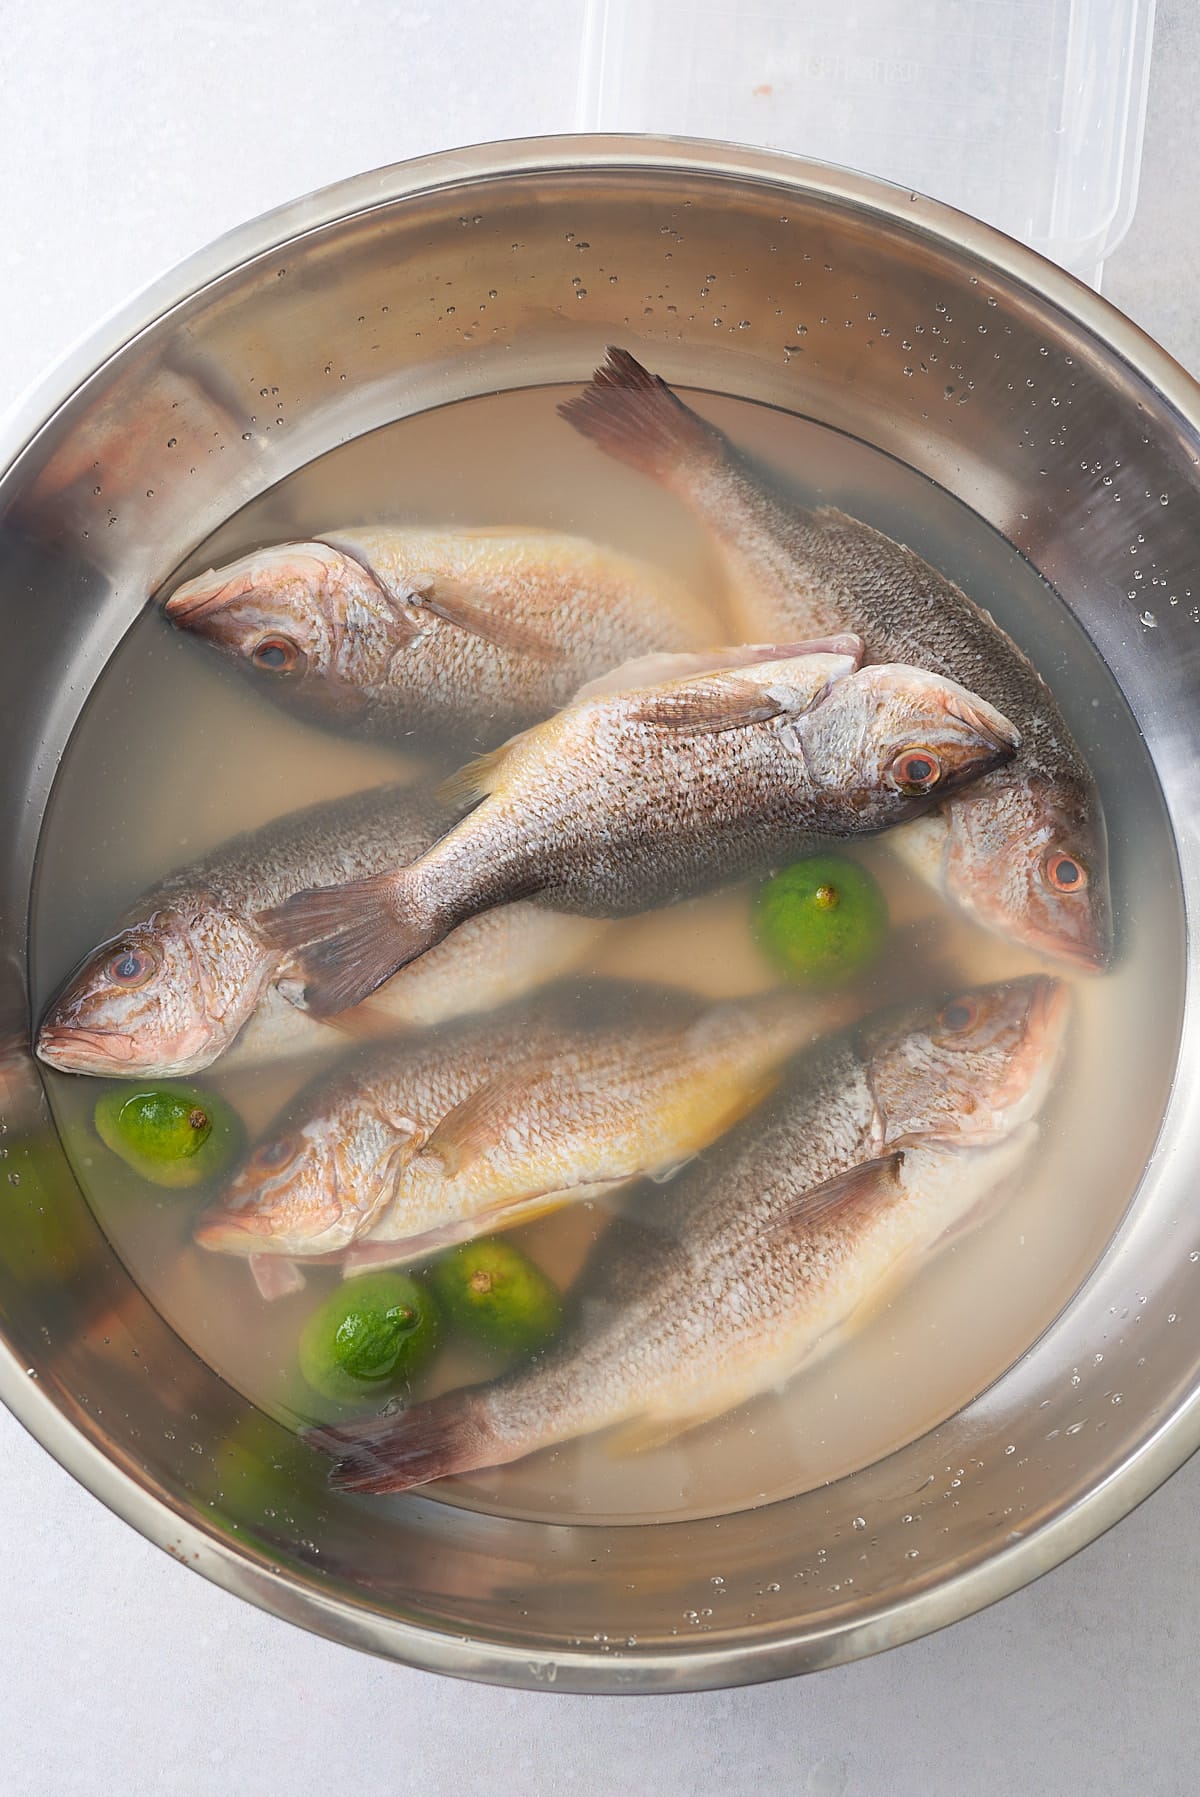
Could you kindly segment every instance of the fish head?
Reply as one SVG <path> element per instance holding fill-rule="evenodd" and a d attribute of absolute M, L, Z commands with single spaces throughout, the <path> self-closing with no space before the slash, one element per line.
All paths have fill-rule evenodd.
<path fill-rule="evenodd" d="M 854 797 L 861 811 L 878 810 L 880 825 L 954 792 L 1010 759 L 1020 744 L 1019 732 L 999 711 L 955 682 L 928 671 L 895 663 L 863 667 L 832 683 L 802 723 L 801 749 L 812 779 Z"/>
<path fill-rule="evenodd" d="M 329 544 L 315 541 L 271 546 L 187 581 L 165 602 L 165 615 L 179 628 L 199 634 L 245 666 L 255 679 L 285 701 L 342 717 L 362 707 L 366 690 L 383 682 L 399 631 L 412 629 L 364 564 Z"/>
<path fill-rule="evenodd" d="M 1093 971 L 1105 969 L 1111 956 L 1112 932 L 1106 833 L 1100 804 L 1081 781 L 1023 776 L 1014 768 L 1012 779 L 1001 778 L 967 795 L 946 813 L 941 878 L 946 894 L 986 928 L 1048 956 Z"/>
<path fill-rule="evenodd" d="M 257 1005 L 278 954 L 265 948 L 239 920 L 196 901 L 154 911 L 100 945 L 76 969 L 46 1011 L 37 1034 L 36 1053 L 43 1062 L 63 1071 L 112 1076 L 176 1076 L 194 1073 L 210 1065 L 234 1039 Z"/>
<path fill-rule="evenodd" d="M 195 1225 L 194 1240 L 207 1249 L 238 1255 L 280 1254 L 295 1258 L 341 1252 L 367 1228 L 392 1193 L 398 1137 L 364 1104 L 351 1099 L 301 1123 L 285 1120 L 258 1145 Z"/>
<path fill-rule="evenodd" d="M 1037 975 L 976 988 L 952 996 L 935 1011 L 909 1011 L 868 1031 L 866 1050 L 868 1073 L 885 1149 L 936 1142 L 953 1147 L 984 1147 L 1004 1139 L 1037 1114 L 1055 1074 L 1065 1038 L 1069 1007 L 1068 987 L 1049 976 Z"/>

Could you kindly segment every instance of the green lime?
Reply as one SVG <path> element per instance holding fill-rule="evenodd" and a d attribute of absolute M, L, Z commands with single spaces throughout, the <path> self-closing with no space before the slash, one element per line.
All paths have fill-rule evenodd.
<path fill-rule="evenodd" d="M 435 1304 L 428 1290 L 404 1272 L 386 1271 L 348 1279 L 308 1318 L 299 1342 L 299 1362 L 302 1375 L 315 1392 L 338 1401 L 352 1401 L 405 1384 L 428 1362 L 436 1348 L 440 1325 Z"/>
<path fill-rule="evenodd" d="M 765 882 L 755 903 L 754 926 L 760 946 L 796 981 L 827 986 L 849 981 L 876 961 L 888 936 L 889 922 L 886 899 L 875 877 L 857 862 L 838 855 L 820 855 L 796 862 Z"/>
<path fill-rule="evenodd" d="M 123 1084 L 103 1093 L 96 1103 L 93 1116 L 96 1131 L 105 1145 L 145 1178 L 164 1187 L 181 1188 L 196 1186 L 227 1170 L 243 1146 L 244 1134 L 239 1115 L 221 1100 L 186 1086 L 133 1087 Z"/>
<path fill-rule="evenodd" d="M 557 1287 L 528 1256 L 501 1236 L 468 1241 L 451 1250 L 431 1266 L 429 1279 L 449 1318 L 469 1336 L 491 1348 L 512 1355 L 533 1353 L 545 1347 L 562 1326 L 562 1299 Z"/>

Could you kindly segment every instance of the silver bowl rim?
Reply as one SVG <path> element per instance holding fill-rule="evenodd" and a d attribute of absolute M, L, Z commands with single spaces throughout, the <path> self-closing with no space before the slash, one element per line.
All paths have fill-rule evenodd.
<path fill-rule="evenodd" d="M 344 1644 L 419 1668 L 519 1688 L 593 1693 L 691 1691 L 749 1684 L 841 1664 L 926 1635 L 975 1613 L 1033 1581 L 1089 1544 L 1143 1501 L 1200 1447 L 1200 1390 L 1191 1393 L 1115 1472 L 1028 1534 L 981 1563 L 854 1622 L 708 1646 L 697 1640 L 675 1650 L 598 1652 L 581 1647 L 547 1656 L 513 1643 L 439 1632 L 303 1586 L 198 1526 L 188 1515 L 135 1481 L 78 1430 L 5 1343 L 0 1340 L 0 1401 L 65 1470 L 144 1537 L 216 1583 L 268 1612 Z M 966 213 L 871 176 L 798 156 L 712 140 L 622 133 L 512 139 L 444 151 L 353 176 L 279 206 L 222 235 L 169 270 L 89 332 L 0 415 L 0 481 L 83 384 L 137 337 L 206 288 L 250 261 L 340 221 L 426 193 L 506 177 L 658 170 L 790 187 L 905 228 L 1017 283 L 1093 335 L 1143 379 L 1200 438 L 1200 383 L 1110 302 L 1039 254 Z"/>

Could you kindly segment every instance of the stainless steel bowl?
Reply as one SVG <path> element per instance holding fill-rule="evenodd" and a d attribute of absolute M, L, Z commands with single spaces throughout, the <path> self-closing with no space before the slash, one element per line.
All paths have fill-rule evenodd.
<path fill-rule="evenodd" d="M 1195 778 L 1200 629 L 1191 593 L 1200 534 L 1200 388 L 1103 300 L 1015 244 L 946 208 L 857 176 L 768 153 L 647 139 L 562 139 L 451 153 L 352 180 L 253 223 L 191 260 L 100 331 L 6 422 L 0 451 L 0 588 L 8 631 L 1 678 L 0 934 L 11 1026 L 0 1073 L 8 1179 L 0 1241 L 0 1394 L 40 1441 L 99 1497 L 165 1549 L 236 1593 L 328 1636 L 428 1668 L 505 1683 L 585 1692 L 733 1685 L 837 1663 L 938 1628 L 1015 1589 L 1081 1547 L 1156 1487 L 1200 1442 L 1200 1339 L 1196 1334 L 1200 1086 L 1179 1080 L 1142 1188 L 1102 1261 L 1059 1319 L 992 1389 L 929 1435 L 835 1486 L 722 1520 L 625 1527 L 548 1526 L 464 1512 L 416 1495 L 383 1509 L 334 1502 L 308 1459 L 289 1461 L 288 1438 L 227 1389 L 165 1325 L 104 1243 L 55 1143 L 26 1041 L 25 967 L 34 848 L 56 766 L 91 683 L 150 591 L 229 513 L 315 455 L 395 417 L 466 395 L 585 376 L 608 340 L 639 341 L 662 372 L 798 411 L 868 441 L 943 485 L 1023 551 L 1077 613 L 1119 679 L 1154 757 L 1176 834 L 1190 918 L 1200 892 L 1200 786 Z M 943 403 L 944 374 L 868 327 L 872 311 L 929 322 L 943 305 L 942 355 L 972 404 Z M 1183 597 L 1144 627 L 1126 594 L 1130 544 L 1144 540 L 1141 557 Z M 804 255 L 803 311 L 842 324 L 799 340 L 796 277 Z M 916 1561 L 903 1520 L 917 1492 L 931 1520 Z M 1068 359 L 1074 387 L 1069 423 L 1046 402 Z M 1180 1065 L 1196 1067 L 1199 1020 L 1187 1003 Z M 1121 505 L 1108 504 L 1096 466 L 1121 469 Z M 616 279 L 578 282 L 586 248 Z M 849 1523 L 856 1513 L 872 1517 L 870 1555 Z M 703 1632 L 681 1618 L 712 1608 Z"/>

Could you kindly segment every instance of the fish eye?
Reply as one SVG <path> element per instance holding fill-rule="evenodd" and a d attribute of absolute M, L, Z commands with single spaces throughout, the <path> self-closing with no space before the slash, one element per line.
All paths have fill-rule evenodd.
<path fill-rule="evenodd" d="M 293 1157 L 295 1150 L 294 1142 L 288 1137 L 280 1137 L 260 1145 L 251 1157 L 251 1165 L 264 1170 L 273 1170 L 283 1167 Z"/>
<path fill-rule="evenodd" d="M 970 1028 L 975 1022 L 978 1016 L 978 1007 L 974 1000 L 964 997 L 959 997 L 948 1002 L 938 1015 L 938 1024 L 944 1030 L 953 1034 L 961 1034 Z"/>
<path fill-rule="evenodd" d="M 295 642 L 281 635 L 269 635 L 260 640 L 251 651 L 251 659 L 255 666 L 261 670 L 286 676 L 294 676 L 303 673 L 307 665 L 307 657 Z"/>
<path fill-rule="evenodd" d="M 1043 869 L 1046 882 L 1055 892 L 1066 893 L 1080 892 L 1086 888 L 1088 881 L 1087 869 L 1077 857 L 1058 851 L 1053 851 L 1045 858 Z"/>
<path fill-rule="evenodd" d="M 116 952 L 105 965 L 105 974 L 110 982 L 125 990 L 134 990 L 146 985 L 158 969 L 160 959 L 152 950 L 130 946 L 125 946 Z"/>
<path fill-rule="evenodd" d="M 939 759 L 933 751 L 925 746 L 918 745 L 906 748 L 897 755 L 892 764 L 892 774 L 899 788 L 911 796 L 917 796 L 931 791 L 940 780 L 942 771 Z"/>

